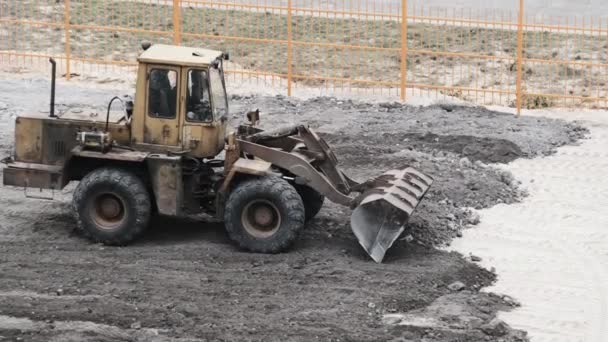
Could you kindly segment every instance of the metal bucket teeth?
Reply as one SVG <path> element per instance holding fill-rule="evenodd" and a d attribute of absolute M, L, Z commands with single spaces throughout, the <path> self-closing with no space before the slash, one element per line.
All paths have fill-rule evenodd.
<path fill-rule="evenodd" d="M 376 262 L 380 263 L 383 259 L 386 252 L 403 231 L 409 218 L 424 196 L 433 182 L 432 178 L 408 166 L 408 168 L 401 170 L 391 170 L 372 180 L 363 184 L 366 189 L 359 197 L 360 203 L 351 216 L 351 228 L 362 246 L 372 258 Z"/>

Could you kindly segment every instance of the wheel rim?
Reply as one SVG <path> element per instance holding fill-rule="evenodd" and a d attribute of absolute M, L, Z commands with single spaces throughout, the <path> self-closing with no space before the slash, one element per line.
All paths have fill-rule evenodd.
<path fill-rule="evenodd" d="M 110 193 L 106 193 L 96 196 L 93 200 L 93 204 L 90 208 L 90 214 L 97 226 L 105 230 L 112 230 L 117 228 L 125 220 L 126 214 L 126 207 L 122 199 L 114 194 Z"/>
<path fill-rule="evenodd" d="M 245 206 L 241 216 L 242 224 L 246 231 L 251 235 L 257 238 L 266 238 L 272 236 L 279 229 L 281 222 L 281 217 L 278 208 L 272 203 L 270 201 L 258 199 L 250 202 Z"/>

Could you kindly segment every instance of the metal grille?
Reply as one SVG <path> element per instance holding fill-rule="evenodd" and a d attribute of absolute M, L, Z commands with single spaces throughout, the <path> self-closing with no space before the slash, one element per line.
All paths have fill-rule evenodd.
<path fill-rule="evenodd" d="M 66 155 L 66 148 L 65 143 L 66 142 L 62 141 L 57 140 L 59 141 L 54 141 L 52 144 L 53 149 L 52 147 L 53 155 L 56 157 L 62 157 Z"/>

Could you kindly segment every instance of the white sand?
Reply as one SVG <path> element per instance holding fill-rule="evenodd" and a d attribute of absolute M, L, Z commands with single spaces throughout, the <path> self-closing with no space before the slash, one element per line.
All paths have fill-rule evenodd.
<path fill-rule="evenodd" d="M 544 115 L 569 119 L 585 119 L 592 135 L 580 145 L 560 148 L 557 154 L 546 158 L 514 161 L 506 166 L 530 193 L 522 203 L 511 205 L 499 205 L 479 212 L 481 216 L 481 225 L 464 232 L 463 238 L 454 241 L 452 248 L 466 255 L 472 253 L 483 258 L 482 264 L 486 267 L 496 267 L 498 282 L 486 291 L 511 295 L 522 303 L 521 308 L 500 315 L 508 324 L 528 331 L 532 341 L 608 341 L 608 112 L 572 113 L 555 111 L 525 113 L 529 115 Z"/>

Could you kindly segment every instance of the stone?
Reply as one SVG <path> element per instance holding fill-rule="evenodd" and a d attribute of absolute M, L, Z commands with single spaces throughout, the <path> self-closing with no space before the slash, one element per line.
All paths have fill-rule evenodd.
<path fill-rule="evenodd" d="M 454 292 L 463 290 L 466 287 L 465 284 L 459 281 L 457 281 L 447 286 L 449 290 L 454 291 Z"/>
<path fill-rule="evenodd" d="M 459 164 L 461 168 L 472 168 L 473 166 L 473 165 L 470 160 L 466 157 L 464 157 L 459 160 Z"/>
<path fill-rule="evenodd" d="M 453 223 L 455 222 L 448 222 L 448 229 L 453 230 L 453 231 L 457 230 L 457 226 Z"/>
<path fill-rule="evenodd" d="M 508 331 L 508 326 L 501 320 L 497 318 L 494 318 L 489 322 L 485 324 L 480 327 L 481 330 L 488 335 L 495 337 L 497 337 L 504 336 Z"/>
<path fill-rule="evenodd" d="M 472 212 L 470 217 L 469 220 L 469 224 L 474 225 L 476 225 L 480 223 L 480 215 L 476 212 Z"/>
<path fill-rule="evenodd" d="M 503 301 L 504 301 L 509 305 L 515 307 L 520 306 L 520 303 L 515 299 L 507 295 L 503 295 L 502 297 Z"/>
<path fill-rule="evenodd" d="M 488 166 L 482 162 L 479 160 L 478 160 L 473 164 L 478 168 L 485 168 Z"/>
<path fill-rule="evenodd" d="M 402 316 L 400 315 L 388 315 L 384 317 L 383 317 L 382 321 L 384 324 L 391 325 L 395 325 L 399 324 L 402 320 Z"/>
<path fill-rule="evenodd" d="M 478 256 L 470 254 L 470 257 L 471 261 L 475 262 L 479 262 L 482 261 L 482 258 Z"/>

